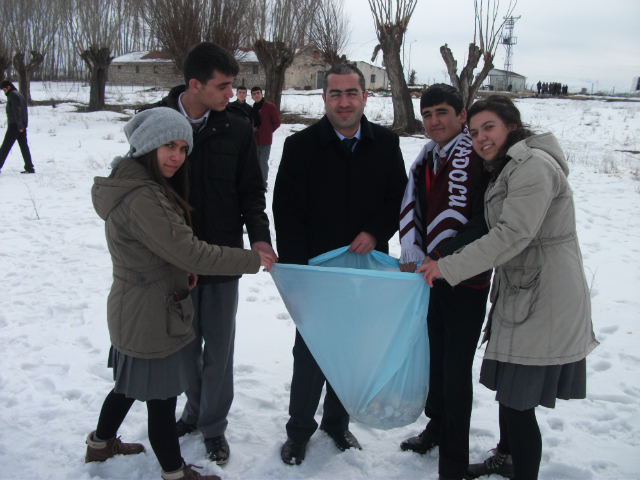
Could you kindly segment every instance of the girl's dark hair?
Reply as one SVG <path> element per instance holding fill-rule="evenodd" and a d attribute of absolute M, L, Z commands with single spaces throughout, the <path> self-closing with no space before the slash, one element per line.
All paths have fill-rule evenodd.
<path fill-rule="evenodd" d="M 163 188 L 165 193 L 170 201 L 176 208 L 180 212 L 184 214 L 187 225 L 191 227 L 192 224 L 190 212 L 194 209 L 188 204 L 189 192 L 188 161 L 186 160 L 170 179 L 163 176 L 158 165 L 157 156 L 157 149 L 155 149 L 136 159 L 146 168 L 152 180 L 159 184 Z"/>
<path fill-rule="evenodd" d="M 491 95 L 485 99 L 475 102 L 469 109 L 467 113 L 467 124 L 470 124 L 471 118 L 476 115 L 484 111 L 489 111 L 496 114 L 503 122 L 506 126 L 515 125 L 517 129 L 510 131 L 505 142 L 498 152 L 496 159 L 491 162 L 494 167 L 491 172 L 491 179 L 495 180 L 510 159 L 506 154 L 509 149 L 518 142 L 536 134 L 527 125 L 522 123 L 520 112 L 509 97 L 499 95 Z"/>

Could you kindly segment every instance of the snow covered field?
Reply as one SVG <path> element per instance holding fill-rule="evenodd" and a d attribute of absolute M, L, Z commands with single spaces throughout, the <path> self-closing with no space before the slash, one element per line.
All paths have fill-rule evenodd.
<path fill-rule="evenodd" d="M 110 460 L 103 464 L 84 465 L 85 436 L 94 429 L 102 401 L 112 387 L 111 371 L 106 367 L 109 342 L 105 317 L 107 296 L 111 282 L 111 264 L 104 236 L 104 223 L 94 212 L 89 195 L 94 176 L 108 176 L 110 159 L 128 150 L 123 131 L 123 115 L 113 112 L 76 113 L 74 104 L 30 107 L 29 140 L 37 175 L 19 175 L 24 165 L 16 144 L 0 174 L 0 276 L 6 293 L 0 297 L 0 479 L 160 478 L 160 468 L 148 442 L 145 405 L 137 401 L 119 432 L 124 440 L 145 443 L 147 454 Z M 556 409 L 536 409 L 543 438 L 542 479 L 640 479 L 640 214 L 640 155 L 623 151 L 640 151 L 640 103 L 591 100 L 528 99 L 516 101 L 526 120 L 540 131 L 552 130 L 567 153 L 572 171 L 569 178 L 575 195 L 579 236 L 592 297 L 594 329 L 601 344 L 588 358 L 588 392 L 586 400 L 558 401 Z M 340 453 L 326 434 L 318 432 L 311 439 L 304 464 L 293 468 L 280 461 L 279 450 L 285 438 L 295 328 L 268 273 L 261 273 L 241 279 L 235 358 L 236 397 L 230 414 L 227 435 L 233 456 L 223 469 L 207 461 L 200 433 L 181 439 L 184 459 L 226 479 L 437 479 L 437 453 L 423 456 L 399 451 L 400 441 L 423 430 L 425 416 L 409 427 L 380 432 L 352 421 L 351 428 L 365 450 Z M 490 391 L 476 383 L 470 442 L 472 462 L 481 461 L 498 440 L 497 405 Z M 88 101 L 88 88 L 75 84 L 32 84 L 33 98 Z M 283 95 L 284 109 L 317 118 L 324 112 L 320 95 L 296 95 Z M 128 87 L 109 93 L 108 103 L 150 102 L 163 95 Z M 269 185 L 274 183 L 285 137 L 304 126 L 284 125 L 274 134 Z M 375 122 L 390 123 L 393 114 L 390 97 L 370 98 L 365 113 Z M 400 139 L 407 169 L 425 142 L 420 138 Z M 477 380 L 483 351 L 477 350 L 474 372 Z M 391 255 L 399 256 L 397 235 L 391 242 Z M 1 111 L 0 132 L 4 135 L 7 119 Z M 270 217 L 272 194 L 271 190 L 266 198 Z M 178 413 L 186 400 L 179 397 Z"/>

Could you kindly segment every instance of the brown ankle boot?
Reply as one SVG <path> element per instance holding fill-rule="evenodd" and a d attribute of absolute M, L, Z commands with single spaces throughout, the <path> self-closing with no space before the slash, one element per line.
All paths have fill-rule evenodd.
<path fill-rule="evenodd" d="M 193 465 L 184 465 L 184 469 L 174 473 L 167 473 L 162 470 L 161 476 L 163 480 L 221 480 L 219 476 L 213 475 L 202 475 L 191 468 L 203 468 Z"/>
<path fill-rule="evenodd" d="M 85 463 L 96 462 L 103 462 L 117 454 L 126 455 L 130 455 L 142 453 L 146 450 L 142 444 L 134 443 L 123 443 L 119 437 L 108 441 L 100 442 L 93 441 L 93 435 L 96 431 L 92 431 L 88 436 L 86 441 L 87 447 L 85 458 Z"/>

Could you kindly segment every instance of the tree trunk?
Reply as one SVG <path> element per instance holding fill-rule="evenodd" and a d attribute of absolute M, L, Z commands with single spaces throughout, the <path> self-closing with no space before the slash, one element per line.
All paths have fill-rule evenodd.
<path fill-rule="evenodd" d="M 25 64 L 24 56 L 24 52 L 16 52 L 13 58 L 13 65 L 19 77 L 18 85 L 18 90 L 23 96 L 28 104 L 31 104 L 30 89 L 30 82 L 33 71 L 37 69 L 44 59 L 44 55 L 36 51 L 31 51 L 31 59 L 28 64 Z"/>
<path fill-rule="evenodd" d="M 466 111 L 470 108 L 474 101 L 479 88 L 493 66 L 492 60 L 493 56 L 489 54 L 482 54 L 481 50 L 474 42 L 469 45 L 469 53 L 467 63 L 458 77 L 457 70 L 457 62 L 447 44 L 440 48 L 441 54 L 446 65 L 452 85 L 461 93 Z M 483 68 L 479 74 L 474 78 L 473 71 L 477 66 L 481 57 L 484 57 L 484 63 Z"/>
<path fill-rule="evenodd" d="M 107 47 L 100 48 L 96 45 L 91 45 L 89 48 L 82 52 L 80 56 L 87 66 L 90 73 L 90 94 L 88 111 L 97 111 L 105 109 L 105 90 L 108 68 L 114 57 L 110 57 L 110 49 Z"/>
<path fill-rule="evenodd" d="M 288 47 L 284 42 L 274 42 L 263 40 L 259 40 L 254 43 L 253 48 L 260 63 L 264 67 L 266 79 L 265 90 L 265 99 L 270 102 L 274 103 L 279 113 L 280 111 L 281 99 L 285 78 L 285 71 L 292 63 L 295 56 L 295 52 L 293 48 Z"/>
<path fill-rule="evenodd" d="M 5 72 L 7 71 L 11 64 L 11 60 L 9 56 L 10 55 L 0 55 L 0 82 L 5 80 Z"/>
<path fill-rule="evenodd" d="M 395 132 L 412 134 L 417 132 L 419 122 L 416 120 L 411 96 L 404 77 L 403 69 L 400 57 L 400 49 L 402 42 L 402 34 L 396 31 L 396 27 L 390 27 L 383 35 L 380 43 L 383 54 L 384 63 L 387 70 L 391 87 L 393 110 L 394 108 L 394 119 L 392 128 Z"/>

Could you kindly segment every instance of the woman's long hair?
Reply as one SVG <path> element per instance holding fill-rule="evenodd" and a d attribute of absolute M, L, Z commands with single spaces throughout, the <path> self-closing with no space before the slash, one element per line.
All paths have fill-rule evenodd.
<path fill-rule="evenodd" d="M 515 125 L 516 129 L 509 132 L 506 141 L 499 150 L 495 159 L 490 162 L 491 167 L 491 181 L 495 181 L 510 159 L 507 155 L 507 151 L 514 145 L 520 141 L 536 134 L 527 125 L 523 124 L 519 110 L 508 97 L 500 95 L 491 95 L 485 99 L 475 102 L 469 109 L 467 113 L 467 123 L 469 124 L 472 117 L 483 111 L 489 111 L 495 113 L 503 122 L 506 126 Z"/>
<path fill-rule="evenodd" d="M 158 165 L 157 156 L 157 148 L 136 159 L 144 165 L 152 180 L 159 184 L 164 190 L 167 196 L 170 201 L 178 211 L 184 214 L 187 225 L 192 226 L 191 216 L 190 212 L 194 209 L 188 204 L 189 190 L 188 160 L 186 160 L 170 179 L 163 176 Z"/>

